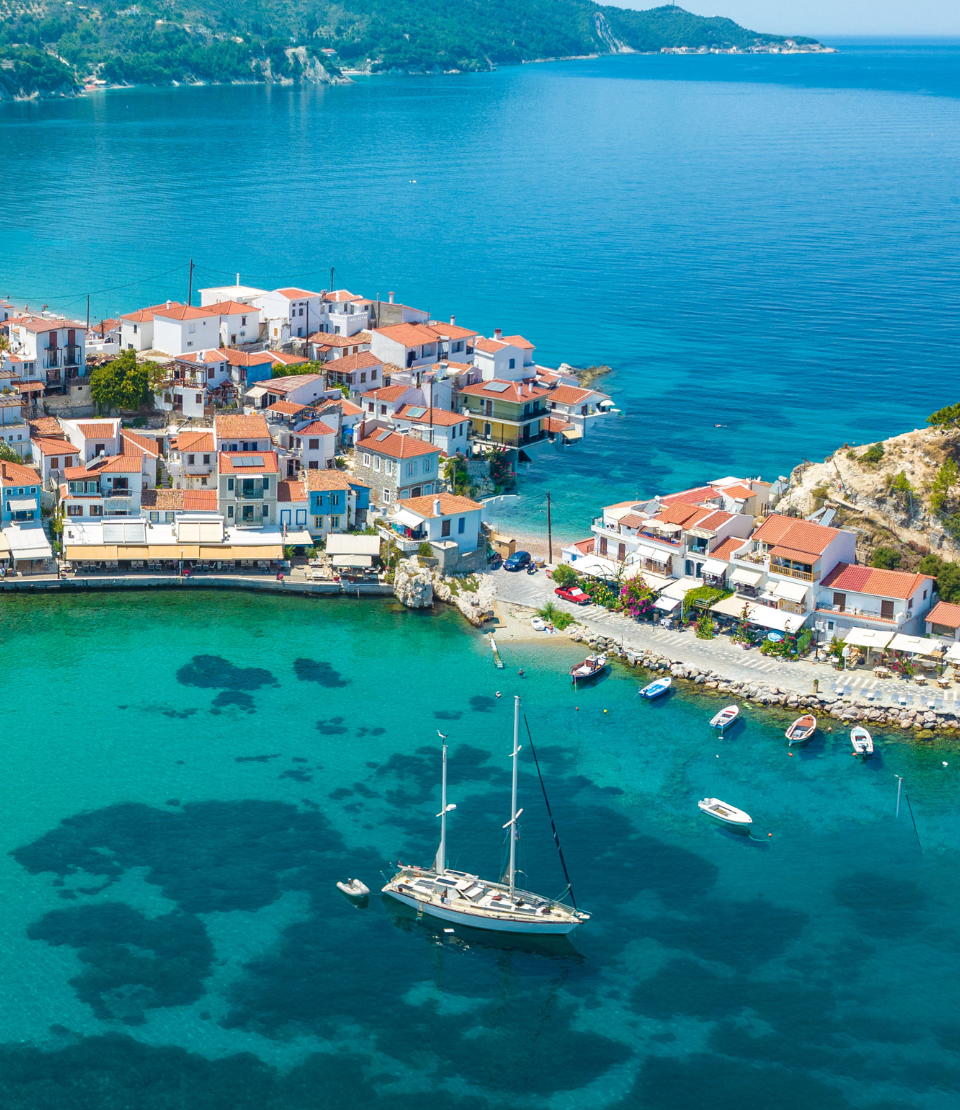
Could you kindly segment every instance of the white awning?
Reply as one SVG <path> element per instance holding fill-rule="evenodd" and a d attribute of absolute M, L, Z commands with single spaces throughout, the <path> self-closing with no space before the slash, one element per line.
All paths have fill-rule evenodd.
<path fill-rule="evenodd" d="M 795 614 L 788 611 L 762 605 L 750 606 L 748 617 L 749 622 L 767 628 L 783 632 L 797 632 L 807 620 L 809 614 Z"/>
<path fill-rule="evenodd" d="M 721 560 L 708 558 L 701 569 L 705 573 L 713 575 L 721 575 L 726 573 L 729 569 L 729 564 Z"/>
<path fill-rule="evenodd" d="M 666 588 L 662 591 L 662 596 L 676 599 L 682 601 L 688 591 L 700 587 L 703 583 L 693 578 L 684 578 L 674 581 Z"/>
<path fill-rule="evenodd" d="M 912 654 L 928 656 L 942 650 L 942 644 L 936 640 L 897 634 L 887 646 L 891 650 L 906 652 Z"/>
<path fill-rule="evenodd" d="M 681 600 L 662 596 L 655 601 L 655 607 L 666 612 L 671 612 L 677 609 L 681 604 Z"/>
<path fill-rule="evenodd" d="M 290 529 L 288 528 L 284 537 L 284 541 L 285 545 L 298 546 L 304 545 L 311 546 L 315 543 L 308 530 L 302 529 Z"/>
<path fill-rule="evenodd" d="M 7 501 L 7 507 L 12 511 L 25 511 L 37 508 L 37 499 L 34 497 L 25 497 L 23 498 L 12 498 Z"/>
<path fill-rule="evenodd" d="M 388 520 L 396 522 L 406 527 L 413 529 L 418 529 L 424 524 L 424 518 L 417 515 L 408 509 L 402 507 L 395 510 Z"/>
<path fill-rule="evenodd" d="M 730 579 L 732 583 L 757 587 L 764 576 L 762 571 L 753 571 L 741 567 L 737 567 L 732 574 Z"/>
<path fill-rule="evenodd" d="M 588 556 L 576 561 L 573 565 L 578 572 L 589 576 L 613 578 L 616 574 L 618 565 L 610 561 L 594 556 Z"/>
<path fill-rule="evenodd" d="M 949 661 L 955 663 L 960 662 L 960 642 L 959 642 L 952 645 L 947 652 L 945 658 Z"/>
<path fill-rule="evenodd" d="M 332 559 L 332 565 L 335 567 L 349 567 L 351 568 L 372 567 L 373 557 L 368 555 L 335 555 Z"/>
<path fill-rule="evenodd" d="M 774 591 L 777 596 L 795 602 L 799 602 L 803 601 L 810 586 L 797 581 L 779 581 L 776 586 Z"/>
<path fill-rule="evenodd" d="M 107 544 L 136 543 L 146 544 L 146 522 L 142 520 L 117 521 L 105 521 L 102 525 L 102 543 Z"/>
<path fill-rule="evenodd" d="M 327 536 L 325 549 L 329 555 L 361 555 L 376 556 L 380 554 L 380 536 L 355 535 L 346 534 L 332 534 Z"/>
<path fill-rule="evenodd" d="M 744 606 L 748 605 L 748 611 L 756 607 L 756 603 L 746 601 L 742 597 L 731 596 L 722 599 L 710 606 L 711 611 L 724 616 L 739 618 L 744 610 Z"/>
<path fill-rule="evenodd" d="M 854 627 L 849 630 L 843 641 L 847 645 L 851 646 L 866 647 L 878 650 L 886 649 L 895 634 L 889 631 Z"/>
<path fill-rule="evenodd" d="M 13 558 L 17 561 L 38 560 L 52 558 L 53 553 L 49 542 L 40 523 L 23 525 L 10 524 L 2 531 L 9 545 Z"/>

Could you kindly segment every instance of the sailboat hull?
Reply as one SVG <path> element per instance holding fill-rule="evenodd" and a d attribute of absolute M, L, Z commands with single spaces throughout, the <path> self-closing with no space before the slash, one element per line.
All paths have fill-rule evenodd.
<path fill-rule="evenodd" d="M 383 893 L 410 907 L 420 911 L 425 915 L 453 924 L 489 931 L 533 935 L 567 935 L 583 922 L 576 920 L 551 921 L 539 920 L 528 921 L 492 918 L 488 916 L 461 912 L 451 907 L 443 907 L 385 888 Z"/>

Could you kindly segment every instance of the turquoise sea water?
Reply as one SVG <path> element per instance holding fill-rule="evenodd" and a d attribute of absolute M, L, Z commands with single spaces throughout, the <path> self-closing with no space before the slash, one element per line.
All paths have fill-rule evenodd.
<path fill-rule="evenodd" d="M 194 287 L 241 279 L 268 287 L 295 282 L 324 286 L 334 265 L 338 283 L 371 296 L 388 294 L 484 330 L 523 331 L 546 362 L 613 365 L 608 384 L 630 417 L 588 437 L 558 468 L 546 460 L 529 469 L 517 524 L 542 524 L 543 492 L 551 487 L 557 529 L 580 537 L 598 505 L 734 473 L 781 475 L 803 459 L 914 427 L 952 396 L 957 366 L 960 223 L 960 44 L 844 43 L 841 53 L 819 57 L 628 57 L 506 68 L 495 74 L 434 78 L 377 78 L 328 89 L 218 88 L 117 91 L 69 102 L 0 106 L 0 293 L 81 313 L 91 291 L 94 318 L 187 293 L 187 259 L 199 264 Z"/>
<path fill-rule="evenodd" d="M 494 670 L 486 642 L 451 613 L 420 615 L 383 603 L 260 597 L 216 592 L 5 598 L 0 617 L 5 666 L 0 823 L 0 1102 L 14 1110 L 203 1107 L 209 1110 L 424 1106 L 689 1110 L 708 1101 L 719 1108 L 953 1108 L 960 1092 L 960 1029 L 956 796 L 960 761 L 952 744 L 879 733 L 877 759 L 853 761 L 846 733 L 825 733 L 791 757 L 784 746 L 784 715 L 753 711 L 721 742 L 706 725 L 717 701 L 684 696 L 649 704 L 636 698 L 637 674 L 621 671 L 574 695 L 564 675 L 578 647 L 503 644 L 506 670 Z M 376 888 L 391 860 L 429 860 L 437 838 L 439 729 L 450 735 L 451 862 L 492 876 L 500 872 L 509 792 L 511 694 L 522 693 L 580 904 L 595 915 L 570 945 L 501 947 L 419 923 L 374 896 L 365 910 L 350 907 L 333 885 L 349 874 Z M 521 865 L 534 889 L 559 893 L 563 884 L 528 751 L 523 752 Z M 740 838 L 701 820 L 695 802 L 708 793 L 736 803 L 754 815 L 757 839 Z M 896 819 L 896 774 L 903 774 L 910 803 Z"/>

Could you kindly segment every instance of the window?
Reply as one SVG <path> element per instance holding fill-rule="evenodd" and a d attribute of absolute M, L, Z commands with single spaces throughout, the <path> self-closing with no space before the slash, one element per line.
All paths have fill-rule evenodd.
<path fill-rule="evenodd" d="M 379 472 L 381 468 L 381 460 L 378 455 L 374 460 L 374 471 Z"/>
<path fill-rule="evenodd" d="M 894 616 L 894 604 L 892 600 L 881 600 L 881 617 L 884 619 L 892 620 Z"/>
<path fill-rule="evenodd" d="M 194 334 L 196 329 L 196 324 L 192 322 L 188 324 L 188 334 Z"/>
<path fill-rule="evenodd" d="M 103 514 L 103 509 L 102 505 L 91 505 L 89 515 L 92 517 L 101 517 Z"/>
<path fill-rule="evenodd" d="M 451 523 L 449 519 L 444 519 L 441 523 L 441 537 L 445 538 L 450 536 L 451 532 Z"/>
<path fill-rule="evenodd" d="M 235 481 L 233 477 L 227 479 L 227 491 L 234 491 Z"/>
<path fill-rule="evenodd" d="M 607 553 L 607 538 L 604 536 L 600 536 L 600 549 L 598 553 L 604 557 Z M 688 560 L 688 572 L 692 569 L 691 565 Z"/>
<path fill-rule="evenodd" d="M 159 511 L 151 511 L 149 514 L 149 519 L 151 523 L 159 523 Z"/>
<path fill-rule="evenodd" d="M 209 464 L 210 462 L 211 456 L 208 454 L 204 454 L 203 457 L 203 463 L 205 464 Z"/>
<path fill-rule="evenodd" d="M 407 468 L 406 472 L 408 476 L 414 475 L 416 472 L 416 460 L 412 460 L 407 463 Z"/>
<path fill-rule="evenodd" d="M 212 380 L 215 375 L 215 371 L 212 367 L 207 369 L 207 376 L 208 380 Z"/>
<path fill-rule="evenodd" d="M 99 443 L 94 445 L 94 456 L 106 453 L 105 452 L 105 444 Z"/>
<path fill-rule="evenodd" d="M 390 503 L 391 499 L 391 491 L 387 489 L 382 490 L 381 498 L 383 503 L 386 504 Z"/>
<path fill-rule="evenodd" d="M 371 463 L 371 459 L 369 453 L 364 453 L 362 459 L 363 465 L 369 467 Z"/>
<path fill-rule="evenodd" d="M 228 517 L 232 518 L 234 515 L 234 505 L 228 505 L 227 512 Z"/>
<path fill-rule="evenodd" d="M 381 415 L 386 415 L 387 411 L 387 407 L 386 404 L 381 404 L 380 407 L 380 411 Z"/>
<path fill-rule="evenodd" d="M 270 480 L 269 476 L 264 476 L 262 480 L 262 487 L 265 492 L 269 491 L 270 487 Z"/>
<path fill-rule="evenodd" d="M 195 457 L 192 453 L 187 456 L 187 464 L 192 466 L 195 462 Z"/>
<path fill-rule="evenodd" d="M 198 392 L 195 396 L 195 401 L 197 405 L 202 405 L 203 399 L 203 394 Z"/>
<path fill-rule="evenodd" d="M 371 381 L 377 381 L 377 369 L 375 368 L 370 371 L 370 377 Z"/>
<path fill-rule="evenodd" d="M 304 311 L 303 307 L 300 307 L 298 312 L 298 316 L 302 317 L 304 315 Z"/>
<path fill-rule="evenodd" d="M 174 521 L 175 515 L 174 511 L 165 511 L 164 515 L 164 519 L 166 523 L 173 523 Z"/>
<path fill-rule="evenodd" d="M 208 482 L 208 478 L 206 475 L 202 475 L 200 479 L 200 484 L 203 486 L 207 486 Z"/>
<path fill-rule="evenodd" d="M 241 320 L 241 326 L 246 326 L 247 322 L 247 317 L 242 315 Z"/>
<path fill-rule="evenodd" d="M 340 525 L 340 516 L 336 515 L 331 517 L 331 530 L 339 529 Z"/>
<path fill-rule="evenodd" d="M 340 493 L 334 491 L 331 495 L 330 500 L 331 506 L 335 508 L 340 508 Z"/>
<path fill-rule="evenodd" d="M 314 516 L 314 530 L 322 530 L 322 517 L 318 516 Z"/>
<path fill-rule="evenodd" d="M 375 406 L 373 402 L 367 402 L 367 408 L 369 412 L 373 413 L 375 408 Z"/>
<path fill-rule="evenodd" d="M 319 450 L 319 439 L 310 439 L 308 442 L 308 450 Z"/>
<path fill-rule="evenodd" d="M 515 368 L 515 358 L 510 358 L 509 361 L 509 369 L 512 369 L 511 370 Z"/>
<path fill-rule="evenodd" d="M 463 534 L 465 531 L 465 517 L 460 517 L 458 520 L 458 534 Z"/>
<path fill-rule="evenodd" d="M 430 473 L 432 470 L 433 462 L 432 458 L 427 457 L 423 461 L 423 467 L 424 473 Z"/>
<path fill-rule="evenodd" d="M 845 593 L 838 592 L 834 592 L 833 597 L 833 606 L 842 612 L 845 611 L 846 596 Z"/>
<path fill-rule="evenodd" d="M 361 383 L 365 383 L 366 381 L 366 372 L 364 371 L 365 372 L 361 372 L 360 379 Z"/>
<path fill-rule="evenodd" d="M 67 513 L 68 517 L 79 517 L 83 515 L 83 504 L 71 504 L 67 506 Z"/>

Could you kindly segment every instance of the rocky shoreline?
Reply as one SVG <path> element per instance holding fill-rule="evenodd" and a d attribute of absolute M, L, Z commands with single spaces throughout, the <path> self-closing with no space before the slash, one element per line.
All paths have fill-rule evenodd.
<path fill-rule="evenodd" d="M 917 733 L 921 738 L 945 731 L 950 732 L 960 729 L 960 720 L 953 711 L 921 709 L 912 706 L 894 707 L 864 704 L 861 699 L 826 693 L 801 694 L 780 686 L 769 686 L 759 682 L 741 682 L 729 679 L 715 670 L 705 670 L 651 651 L 635 652 L 623 649 L 611 638 L 590 633 L 581 626 L 572 626 L 567 635 L 575 642 L 582 642 L 628 665 L 655 672 L 668 673 L 675 679 L 721 694 L 728 694 L 762 707 L 814 710 L 843 723 L 887 726 Z"/>

